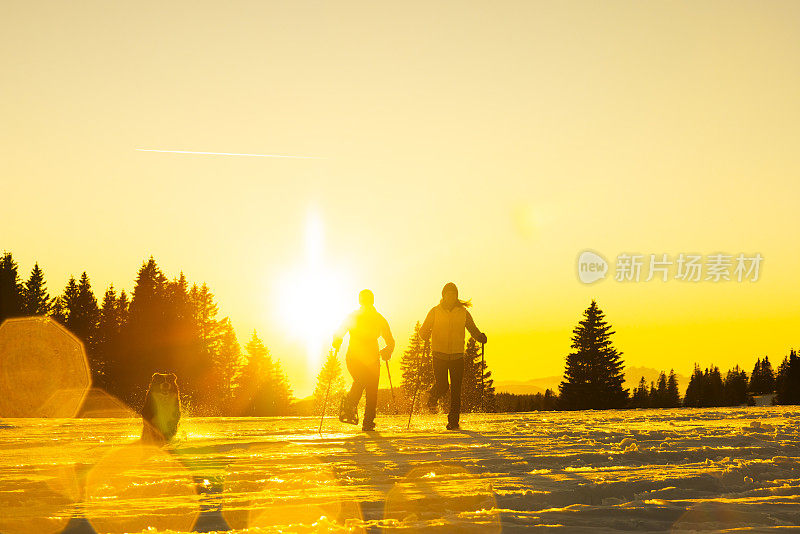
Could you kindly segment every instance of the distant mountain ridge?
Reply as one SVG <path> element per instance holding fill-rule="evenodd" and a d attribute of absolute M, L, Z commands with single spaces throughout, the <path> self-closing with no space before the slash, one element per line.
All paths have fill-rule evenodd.
<path fill-rule="evenodd" d="M 562 375 L 554 375 L 552 376 L 543 377 L 522 381 L 496 381 L 494 384 L 496 392 L 503 392 L 515 394 L 529 394 L 544 393 L 549 388 L 558 394 L 558 387 L 562 379 Z M 653 368 L 641 366 L 625 367 L 625 380 L 624 387 L 632 390 L 637 387 L 642 375 L 649 386 L 651 382 L 657 382 L 661 370 Z M 679 391 L 683 393 L 688 383 L 689 377 L 676 372 Z M 668 377 L 669 370 L 664 370 Z"/>

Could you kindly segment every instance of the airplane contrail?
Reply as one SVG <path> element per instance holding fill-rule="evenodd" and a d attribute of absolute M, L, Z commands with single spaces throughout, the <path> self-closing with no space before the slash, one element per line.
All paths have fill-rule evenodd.
<path fill-rule="evenodd" d="M 188 154 L 211 155 L 234 156 L 264 157 L 271 158 L 309 159 L 328 159 L 323 157 L 313 156 L 284 155 L 272 154 L 235 153 L 210 152 L 202 151 L 171 150 L 159 149 L 150 149 L 136 148 L 135 151 L 156 152 L 167 153 Z"/>

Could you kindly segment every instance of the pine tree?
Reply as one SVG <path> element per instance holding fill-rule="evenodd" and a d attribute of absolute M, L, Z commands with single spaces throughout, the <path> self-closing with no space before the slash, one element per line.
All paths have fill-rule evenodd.
<path fill-rule="evenodd" d="M 705 396 L 704 387 L 704 378 L 703 373 L 698 364 L 695 363 L 693 374 L 692 374 L 684 396 L 683 405 L 687 407 L 698 407 L 702 406 L 702 400 Z"/>
<path fill-rule="evenodd" d="M 97 384 L 106 382 L 103 378 L 105 363 L 98 355 L 96 350 L 98 329 L 101 312 L 91 287 L 90 279 L 84 270 L 78 282 L 71 275 L 62 294 L 54 298 L 50 303 L 50 316 L 62 324 L 82 341 L 91 369 L 93 382 Z"/>
<path fill-rule="evenodd" d="M 194 305 L 191 299 L 185 274 L 181 271 L 178 277 L 164 284 L 163 310 L 164 318 L 163 331 L 164 339 L 162 355 L 163 365 L 171 369 L 185 386 L 182 391 L 195 408 L 201 406 L 207 408 L 202 402 L 210 397 L 204 387 L 204 382 L 212 372 L 214 359 L 198 357 L 197 344 L 199 329 L 195 319 Z"/>
<path fill-rule="evenodd" d="M 22 296 L 22 310 L 25 315 L 48 315 L 51 310 L 51 299 L 47 291 L 44 273 L 36 262 L 28 280 L 23 287 Z"/>
<path fill-rule="evenodd" d="M 763 384 L 761 380 L 762 376 L 762 362 L 760 358 L 757 359 L 750 377 L 748 388 L 751 393 L 755 395 L 760 395 L 763 391 Z"/>
<path fill-rule="evenodd" d="M 413 404 L 414 410 L 418 411 L 422 405 L 420 401 L 422 394 L 431 388 L 433 381 L 433 370 L 431 356 L 426 345 L 419 336 L 420 322 L 418 321 L 414 327 L 414 331 L 409 340 L 408 347 L 401 357 L 401 385 L 406 394 L 410 404 Z"/>
<path fill-rule="evenodd" d="M 667 389 L 667 378 L 665 372 L 661 370 L 657 383 L 657 388 L 655 394 L 655 402 L 653 406 L 660 408 L 664 408 L 668 406 Z"/>
<path fill-rule="evenodd" d="M 59 295 L 52 298 L 50 302 L 50 317 L 62 325 L 66 327 L 67 318 L 67 311 L 66 306 L 63 299 L 61 295 Z"/>
<path fill-rule="evenodd" d="M 138 270 L 132 295 L 128 307 L 127 320 L 120 337 L 119 370 L 110 386 L 114 393 L 135 409 L 140 409 L 152 374 L 156 372 L 174 372 L 167 360 L 165 321 L 166 307 L 166 279 L 152 256 Z M 178 381 L 182 394 L 192 389 L 193 384 L 188 384 L 179 374 Z"/>
<path fill-rule="evenodd" d="M 205 282 L 198 288 L 195 283 L 189 292 L 189 301 L 191 305 L 195 332 L 194 351 L 194 361 L 198 369 L 205 370 L 203 376 L 196 379 L 198 384 L 199 395 L 205 398 L 206 409 L 213 409 L 215 396 L 214 391 L 216 387 L 213 382 L 214 373 L 212 369 L 218 353 L 221 339 L 220 321 L 217 320 L 218 308 L 213 294 Z"/>
<path fill-rule="evenodd" d="M 273 400 L 271 395 L 273 390 L 273 363 L 270 353 L 254 330 L 251 338 L 245 346 L 247 364 L 243 366 L 239 381 L 237 405 L 238 410 L 235 415 L 259 416 L 274 415 L 271 411 Z"/>
<path fill-rule="evenodd" d="M 204 283 L 198 290 L 197 284 L 193 285 L 189 295 L 189 299 L 192 304 L 195 321 L 198 326 L 198 332 L 201 343 L 201 348 L 210 352 L 217 341 L 220 331 L 218 322 L 216 318 L 218 312 L 218 308 L 213 295 L 206 283 Z"/>
<path fill-rule="evenodd" d="M 100 316 L 100 309 L 92 290 L 90 281 L 86 272 L 84 270 L 77 284 L 77 292 L 73 299 L 74 287 L 69 287 L 70 297 L 66 299 L 68 314 L 67 326 L 77 337 L 83 341 L 94 381 L 102 381 L 103 364 L 96 356 L 96 337 Z"/>
<path fill-rule="evenodd" d="M 18 266 L 10 252 L 4 252 L 0 260 L 0 325 L 6 318 L 15 317 L 23 315 L 23 287 L 18 272 Z"/>
<path fill-rule="evenodd" d="M 746 373 L 737 366 L 728 371 L 723 383 L 723 404 L 727 406 L 739 406 L 747 403 L 747 396 L 748 382 Z"/>
<path fill-rule="evenodd" d="M 480 372 L 479 368 L 480 362 L 480 350 L 474 339 L 470 338 L 467 341 L 464 354 L 464 371 L 462 380 L 461 401 L 461 409 L 462 413 L 478 412 L 482 411 L 481 400 Z M 446 403 L 445 407 L 449 407 L 449 401 L 446 397 L 441 400 Z"/>
<path fill-rule="evenodd" d="M 237 394 L 241 415 L 264 416 L 289 415 L 291 409 L 292 393 L 279 361 L 273 359 L 254 329 L 251 339 L 245 347 L 247 354 L 247 362 L 242 369 L 239 381 L 240 386 Z"/>
<path fill-rule="evenodd" d="M 641 376 L 638 386 L 634 391 L 631 398 L 630 405 L 631 408 L 645 408 L 649 407 L 649 396 L 648 387 L 644 376 Z"/>
<path fill-rule="evenodd" d="M 681 400 L 676 375 L 673 369 L 671 369 L 669 375 L 667 382 L 667 407 L 672 408 L 681 406 Z"/>
<path fill-rule="evenodd" d="M 708 407 L 718 407 L 724 405 L 724 391 L 722 378 L 718 367 L 713 365 L 704 371 L 704 377 L 706 384 L 706 395 L 702 405 Z"/>
<path fill-rule="evenodd" d="M 800 356 L 796 351 L 792 349 L 787 357 L 786 356 L 778 369 L 776 384 L 776 394 L 775 403 L 785 405 L 795 405 L 800 404 Z"/>
<path fill-rule="evenodd" d="M 567 356 L 564 379 L 561 383 L 559 403 L 561 408 L 566 410 L 622 408 L 628 403 L 628 390 L 623 388 L 623 364 L 620 353 L 613 347 L 610 337 L 614 333 L 610 324 L 605 321 L 604 314 L 598 307 L 595 300 L 591 300 L 591 304 L 584 312 L 584 318 L 573 331 L 572 348 L 576 350 Z"/>
<path fill-rule="evenodd" d="M 775 390 L 775 376 L 770 362 L 768 356 L 765 356 L 763 360 L 758 357 L 750 378 L 748 389 L 754 395 L 761 395 L 771 393 Z"/>
<path fill-rule="evenodd" d="M 72 332 L 75 332 L 74 326 L 78 323 L 78 313 L 71 319 L 72 312 L 78 309 L 79 304 L 78 297 L 78 284 L 74 276 L 70 276 L 63 293 L 54 299 L 52 306 L 51 317 L 65 326 Z"/>
<path fill-rule="evenodd" d="M 768 356 L 765 356 L 762 362 L 761 372 L 762 376 L 763 389 L 763 393 L 771 393 L 775 391 L 775 375 L 773 371 L 772 366 L 769 360 Z"/>
<path fill-rule="evenodd" d="M 73 332 L 83 340 L 90 352 L 93 347 L 94 339 L 100 316 L 100 309 L 96 298 L 91 287 L 90 281 L 86 272 L 84 270 L 78 283 L 78 291 L 75 308 L 70 310 L 69 319 Z"/>
<path fill-rule="evenodd" d="M 656 407 L 657 397 L 655 382 L 651 381 L 650 384 L 648 394 L 648 403 L 650 407 Z"/>
<path fill-rule="evenodd" d="M 118 296 L 112 283 L 104 294 L 101 307 L 95 343 L 95 357 L 98 367 L 95 386 L 108 390 L 113 390 L 113 385 L 121 379 L 120 375 L 125 371 L 121 368 L 119 355 L 121 351 L 121 336 L 127 321 L 128 301 L 126 292 L 122 290 Z"/>
<path fill-rule="evenodd" d="M 118 325 L 121 330 L 126 323 L 128 319 L 129 307 L 130 304 L 126 293 L 123 289 L 117 299 L 117 315 Z"/>
<path fill-rule="evenodd" d="M 716 407 L 725 405 L 725 392 L 722 378 L 718 367 L 712 365 L 702 372 L 696 363 L 695 368 L 689 383 L 684 400 L 684 406 L 691 407 Z"/>
<path fill-rule="evenodd" d="M 342 374 L 342 369 L 337 354 L 332 350 L 330 350 L 323 366 L 317 377 L 317 383 L 313 394 L 314 402 L 314 414 L 322 414 L 327 394 L 327 405 L 326 414 L 338 413 L 338 409 L 341 398 L 344 393 L 345 384 Z"/>
<path fill-rule="evenodd" d="M 273 395 L 274 399 L 274 403 L 275 415 L 287 415 L 292 414 L 294 397 L 288 378 L 282 367 L 281 363 L 279 359 L 273 359 L 273 377 L 274 391 Z"/>
<path fill-rule="evenodd" d="M 233 401 L 236 394 L 236 386 L 239 374 L 244 364 L 244 360 L 241 353 L 241 349 L 229 317 L 225 317 L 221 322 L 221 334 L 219 351 L 215 362 L 216 382 L 219 389 L 218 405 L 223 415 L 229 415 L 233 408 Z"/>
<path fill-rule="evenodd" d="M 495 406 L 493 380 L 486 361 L 481 359 L 481 350 L 475 338 L 469 338 L 465 352 L 465 366 L 462 384 L 462 411 L 469 412 L 494 412 Z"/>
<path fill-rule="evenodd" d="M 100 313 L 95 343 L 95 354 L 98 364 L 96 371 L 95 387 L 105 388 L 110 376 L 113 359 L 114 349 L 113 345 L 119 334 L 119 326 L 117 306 L 117 297 L 113 284 L 104 292 Z"/>

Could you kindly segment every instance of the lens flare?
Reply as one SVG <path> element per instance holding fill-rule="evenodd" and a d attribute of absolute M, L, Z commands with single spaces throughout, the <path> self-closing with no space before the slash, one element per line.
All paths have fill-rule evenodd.
<path fill-rule="evenodd" d="M 74 417 L 78 412 L 91 386 L 91 376 L 83 345 L 80 340 L 51 318 L 37 316 L 7 319 L 0 326 L 0 386 L 3 393 L 0 397 L 0 417 L 41 417 L 64 418 Z"/>
<path fill-rule="evenodd" d="M 136 443 L 113 448 L 89 471 L 86 480 L 84 514 L 97 533 L 140 532 L 146 530 L 187 532 L 191 530 L 199 514 L 200 506 L 194 480 L 186 468 L 166 450 Z"/>
<path fill-rule="evenodd" d="M 101 389 L 97 388 L 91 388 L 88 393 L 79 412 L 78 417 L 83 418 L 130 418 L 137 417 L 137 413 L 125 403 Z"/>
<path fill-rule="evenodd" d="M 384 513 L 384 522 L 389 526 L 401 528 L 405 532 L 423 532 L 433 528 L 438 532 L 476 532 L 492 534 L 501 532 L 500 516 L 496 506 L 496 501 L 490 482 L 477 475 L 469 473 L 461 466 L 434 464 L 415 468 L 402 481 L 397 483 L 389 492 L 386 498 Z"/>
<path fill-rule="evenodd" d="M 224 485 L 222 514 L 231 529 L 265 529 L 269 531 L 302 530 L 310 529 L 317 532 L 341 531 L 354 532 L 365 532 L 360 507 L 347 493 L 347 488 L 340 484 L 329 465 L 305 453 L 286 456 L 286 450 L 279 452 L 273 448 L 252 448 L 251 454 L 227 467 Z M 285 443 L 276 447 L 286 448 Z"/>
<path fill-rule="evenodd" d="M 13 474 L 4 476 L 0 481 L 0 531 L 4 534 L 25 534 L 33 532 L 44 534 L 54 534 L 63 531 L 74 512 L 74 504 L 80 498 L 76 474 L 74 466 L 66 464 L 44 465 L 34 462 L 26 462 L 13 468 Z"/>

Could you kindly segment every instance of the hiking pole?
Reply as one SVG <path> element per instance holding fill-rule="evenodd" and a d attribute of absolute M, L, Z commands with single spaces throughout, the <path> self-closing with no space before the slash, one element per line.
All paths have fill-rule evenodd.
<path fill-rule="evenodd" d="M 327 409 L 327 405 L 332 378 L 333 377 L 329 377 L 329 380 L 327 385 L 325 398 L 322 411 L 319 429 L 319 433 L 321 436 L 324 417 L 325 413 Z M 338 347 L 335 354 L 338 356 Z"/>
<path fill-rule="evenodd" d="M 481 400 L 480 398 L 481 405 L 481 409 L 485 414 L 484 397 L 484 371 L 485 361 L 484 356 L 485 344 L 481 342 L 481 366 L 480 370 L 481 376 Z"/>
<path fill-rule="evenodd" d="M 411 404 L 407 426 L 407 430 L 411 429 L 410 428 L 411 418 L 413 413 L 415 401 L 418 392 L 418 388 L 419 387 L 415 388 L 414 394 L 412 395 Z"/>
<path fill-rule="evenodd" d="M 331 379 L 329 379 L 328 384 L 326 389 L 326 393 L 322 411 L 319 429 L 319 433 L 321 436 L 325 412 L 326 412 L 329 393 L 331 383 Z"/>
<path fill-rule="evenodd" d="M 396 402 L 392 384 L 391 377 L 388 360 L 385 360 L 385 363 L 387 371 L 388 378 L 390 386 L 391 395 L 393 408 L 396 412 Z"/>

